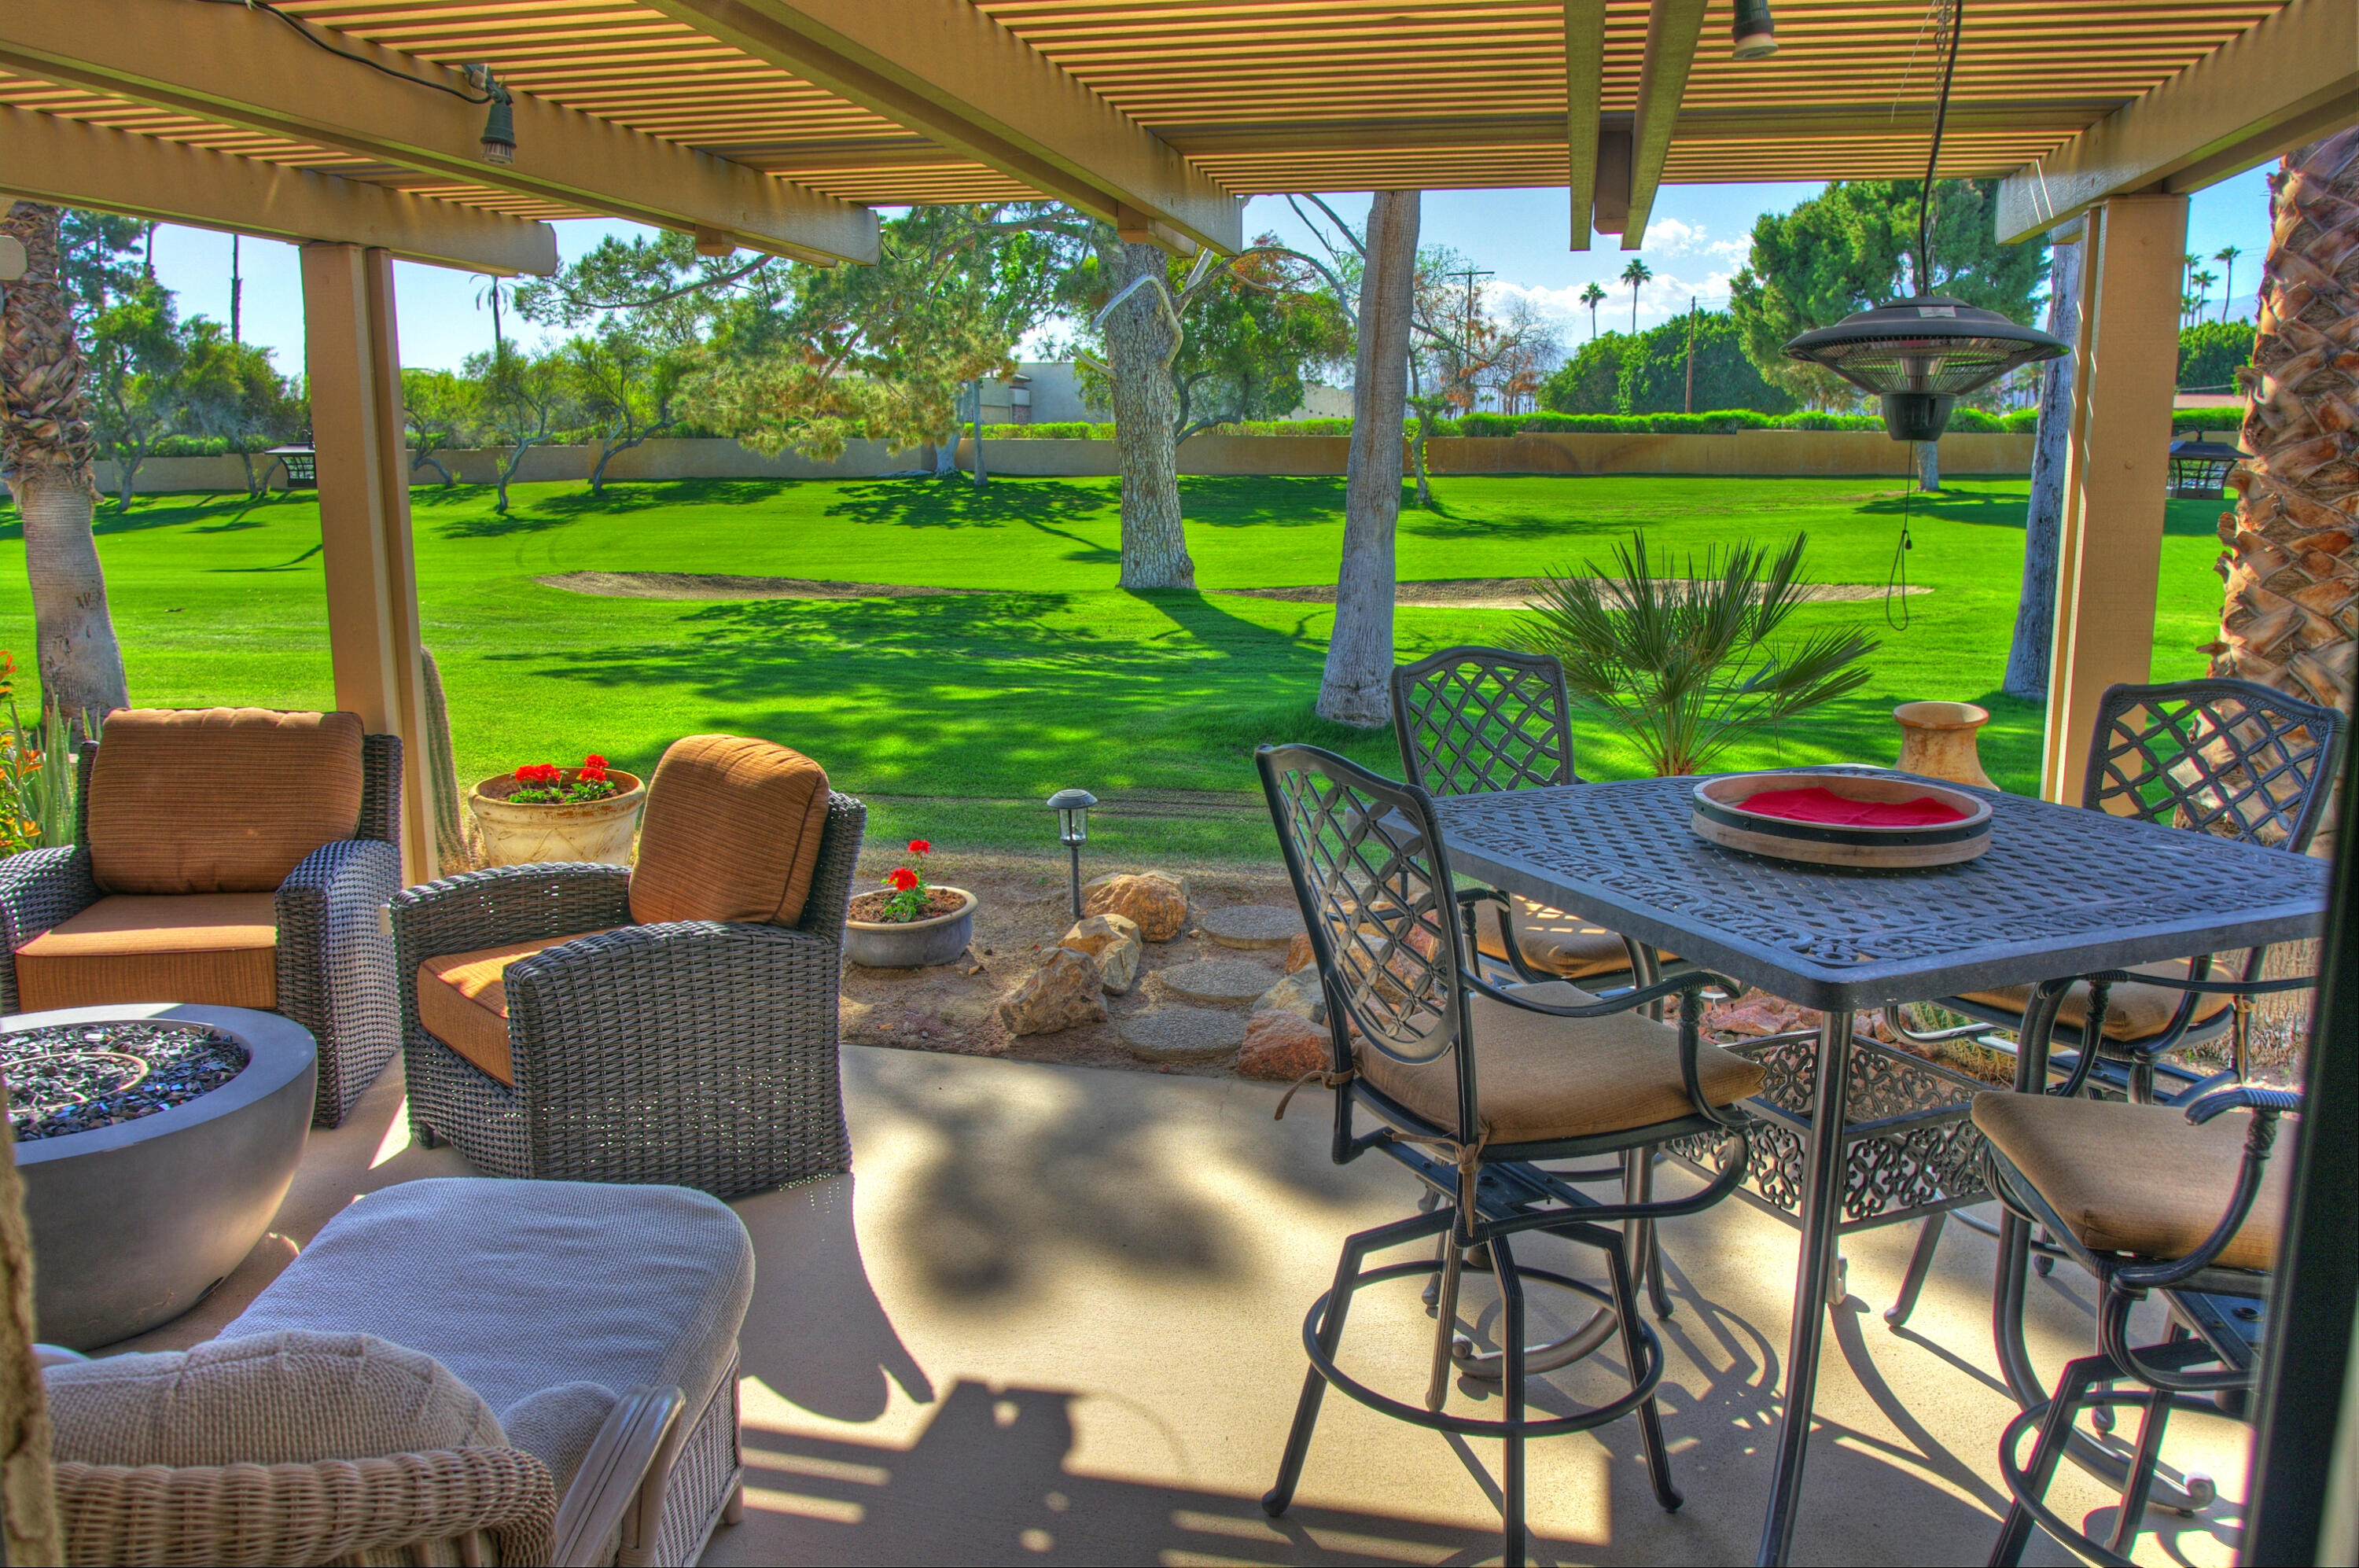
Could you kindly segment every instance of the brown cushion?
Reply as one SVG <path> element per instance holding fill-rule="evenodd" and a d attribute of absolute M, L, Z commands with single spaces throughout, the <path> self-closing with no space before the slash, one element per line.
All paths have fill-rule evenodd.
<path fill-rule="evenodd" d="M 2251 1116 L 2242 1110 L 2224 1114 L 2200 1127 L 2190 1124 L 2180 1107 L 1997 1092 L 1977 1094 L 1971 1108 L 1974 1124 L 2090 1249 L 2163 1259 L 2184 1258 L 2206 1238 L 2226 1213 L 2239 1172 Z M 2286 1201 L 2291 1145 L 2282 1127 L 2248 1218 L 2217 1260 L 2224 1268 L 2267 1269 L 2274 1265 Z"/>
<path fill-rule="evenodd" d="M 2109 989 L 2105 1038 L 2124 1041 L 2149 1039 L 2164 1033 L 2188 993 L 2131 982 Z M 2021 1014 L 2028 1005 L 2033 987 L 2023 986 L 1965 994 L 1963 998 L 1995 1009 Z M 2088 985 L 2077 983 L 2069 990 L 2059 1009 L 2059 1022 L 2077 1029 L 2085 1025 L 2091 994 Z M 2232 1006 L 2233 998 L 2223 994 L 2199 994 L 2192 1018 L 2198 1023 L 2213 1018 Z M 2190 974 L 2186 960 L 2136 966 L 2131 972 L 2183 979 Z M 2232 967 L 2215 960 L 2207 978 L 2223 981 L 2241 973 L 2242 954 Z"/>
<path fill-rule="evenodd" d="M 117 1003 L 177 1001 L 269 1010 L 277 1006 L 276 918 L 272 893 L 107 897 L 27 942 L 15 953 L 19 1008 L 25 1011 Z"/>
<path fill-rule="evenodd" d="M 1530 967 L 1572 980 L 1629 972 L 1629 953 L 1620 936 L 1582 917 L 1558 910 L 1514 894 L 1517 933 L 1523 957 Z M 1507 958 L 1499 904 L 1486 899 L 1474 905 L 1478 950 L 1493 959 Z"/>
<path fill-rule="evenodd" d="M 1478 995 L 1471 1001 L 1480 1112 L 1494 1142 L 1507 1143 L 1593 1136 L 1673 1120 L 1693 1114 L 1680 1073 L 1677 1029 L 1628 1012 L 1594 1019 L 1561 1019 L 1516 1008 Z M 1354 1043 L 1358 1068 L 1372 1085 L 1430 1122 L 1454 1127 L 1458 1114 L 1455 1062 L 1451 1055 L 1414 1066 L 1399 1063 L 1360 1040 Z M 1765 1075 L 1760 1066 L 1706 1043 L 1698 1052 L 1699 1080 L 1709 1102 L 1723 1106 L 1756 1093 Z M 1599 999 L 1565 982 L 1510 987 L 1514 993 L 1553 1007 L 1585 1006 Z"/>
<path fill-rule="evenodd" d="M 88 811 L 93 879 L 103 892 L 158 895 L 273 892 L 305 857 L 324 844 L 354 836 L 362 802 L 364 726 L 354 713 L 282 713 L 258 709 L 118 710 L 105 721 L 91 782 Z"/>
<path fill-rule="evenodd" d="M 640 924 L 694 920 L 791 925 L 800 918 L 810 890 L 830 801 L 827 776 L 816 762 L 789 748 L 762 740 L 715 735 L 686 737 L 669 747 L 650 783 L 637 858 L 628 887 L 632 919 Z"/>
<path fill-rule="evenodd" d="M 428 958 L 419 967 L 415 978 L 420 1023 L 431 1034 L 487 1075 L 514 1085 L 505 975 L 510 965 L 546 950 L 599 933 L 592 931 Z"/>

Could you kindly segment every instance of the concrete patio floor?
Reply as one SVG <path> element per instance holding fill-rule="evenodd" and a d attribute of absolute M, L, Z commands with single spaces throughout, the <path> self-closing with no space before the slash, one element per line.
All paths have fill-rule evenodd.
<path fill-rule="evenodd" d="M 856 1152 L 853 1174 L 738 1202 L 759 1257 L 756 1293 L 744 1335 L 747 1518 L 714 1538 L 706 1563 L 1473 1563 L 1498 1558 L 1495 1443 L 1448 1439 L 1329 1397 L 1295 1509 L 1276 1522 L 1260 1513 L 1304 1372 L 1299 1325 L 1345 1235 L 1410 1213 L 1415 1187 L 1390 1160 L 1328 1161 L 1328 1096 L 1310 1091 L 1276 1124 L 1277 1089 L 1248 1083 L 847 1047 L 843 1072 Z M 1669 1357 L 1661 1403 L 1684 1509 L 1666 1515 L 1650 1495 L 1634 1420 L 1530 1445 L 1530 1519 L 1538 1563 L 1736 1563 L 1753 1559 L 1780 1405 L 1797 1232 L 1747 1203 L 1734 1201 L 1663 1228 L 1676 1315 L 1659 1327 Z M 1897 1334 L 1883 1323 L 1916 1232 L 1905 1224 L 1848 1238 L 1850 1298 L 1833 1313 L 1794 1558 L 1798 1563 L 1980 1563 L 2001 1509 L 1995 1443 L 2013 1408 L 1995 1375 L 1989 1329 L 1990 1242 L 1953 1225 L 1912 1323 Z M 271 1236 L 199 1310 L 119 1349 L 178 1349 L 217 1331 L 353 1196 L 402 1181 L 468 1172 L 455 1153 L 408 1147 L 397 1063 L 340 1130 L 317 1132 Z M 2136 1551 L 2142 1563 L 2228 1563 L 2242 1491 L 2245 1431 L 2223 1418 L 2176 1417 L 2166 1463 L 2216 1476 L 2224 1499 L 2199 1519 L 2154 1515 Z M 1434 1333 L 1413 1280 L 1363 1292 L 1344 1344 L 1346 1367 L 1414 1400 Z M 2089 1348 L 2089 1281 L 2066 1266 L 2033 1290 L 2032 1347 L 2044 1377 Z M 1532 1385 L 1536 1408 L 1610 1398 L 1622 1366 L 1606 1353 Z M 2067 1516 L 2106 1525 L 2111 1499 L 2068 1465 L 2054 1496 Z M 1603 1282 L 1580 1249 L 1544 1240 L 1518 1258 Z M 1490 1327 L 1488 1278 L 1470 1275 L 1464 1313 Z M 1535 1316 L 1561 1325 L 1572 1304 L 1540 1285 Z M 1476 1411 L 1483 1388 L 1460 1382 L 1451 1408 Z M 2070 1561 L 2042 1538 L 2027 1561 Z"/>

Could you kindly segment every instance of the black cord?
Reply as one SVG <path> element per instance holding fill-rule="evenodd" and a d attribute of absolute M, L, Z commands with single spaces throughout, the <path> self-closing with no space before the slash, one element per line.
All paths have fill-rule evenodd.
<path fill-rule="evenodd" d="M 1907 630 L 1910 617 L 1908 603 L 1907 552 L 1914 548 L 1908 525 L 1914 487 L 1913 482 L 1904 492 L 1904 506 L 1901 528 L 1886 586 L 1885 609 L 1887 624 L 1897 630 Z"/>
<path fill-rule="evenodd" d="M 1926 174 L 1920 187 L 1920 212 L 1919 230 L 1918 261 L 1922 274 L 1917 280 L 1916 293 L 1921 297 L 1931 292 L 1933 269 L 1930 248 L 1930 206 L 1938 161 L 1942 142 L 1962 26 L 1962 0 L 1948 0 L 1945 11 L 1950 22 L 1950 34 L 1940 89 Z"/>
<path fill-rule="evenodd" d="M 365 66 L 395 79 L 447 93 L 469 103 L 480 105 L 494 102 L 497 94 L 489 92 L 480 98 L 451 85 L 397 70 L 364 54 L 341 49 L 315 34 L 299 19 L 273 6 L 265 0 L 203 0 L 207 3 L 235 5 L 247 10 L 263 12 L 280 20 L 313 47 L 342 59 Z"/>

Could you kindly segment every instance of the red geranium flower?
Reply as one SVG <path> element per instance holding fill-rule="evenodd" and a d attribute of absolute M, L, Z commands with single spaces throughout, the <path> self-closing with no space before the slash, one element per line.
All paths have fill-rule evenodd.
<path fill-rule="evenodd" d="M 907 867 L 897 867 L 886 878 L 886 884 L 897 892 L 908 892 L 919 885 L 919 877 L 914 871 Z"/>
<path fill-rule="evenodd" d="M 908 843 L 908 852 L 917 855 L 922 855 L 929 852 L 932 847 L 929 841 L 923 839 L 914 839 Z"/>
<path fill-rule="evenodd" d="M 560 770 L 555 765 L 546 764 L 521 765 L 516 771 L 516 777 L 520 783 L 534 786 L 555 784 L 560 777 Z"/>
<path fill-rule="evenodd" d="M 609 766 L 607 758 L 601 755 L 592 753 L 586 757 L 583 765 L 584 773 L 592 768 L 603 771 Z"/>

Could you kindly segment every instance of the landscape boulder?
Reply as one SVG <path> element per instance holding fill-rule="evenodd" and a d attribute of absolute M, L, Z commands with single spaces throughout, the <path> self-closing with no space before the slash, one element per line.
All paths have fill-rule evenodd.
<path fill-rule="evenodd" d="M 1247 1022 L 1245 1040 L 1235 1068 L 1242 1076 L 1277 1082 L 1292 1083 L 1306 1074 L 1329 1068 L 1331 1049 L 1328 1029 L 1288 1009 L 1274 1007 L 1255 1013 Z"/>
<path fill-rule="evenodd" d="M 1103 989 L 1109 994 L 1126 995 L 1136 986 L 1143 952 L 1137 922 L 1125 915 L 1112 912 L 1090 916 L 1073 925 L 1060 940 L 1060 947 L 1092 956 L 1096 962 Z"/>
<path fill-rule="evenodd" d="M 1314 964 L 1315 956 L 1308 932 L 1298 932 L 1292 939 L 1287 950 L 1284 964 L 1287 973 L 1291 975 Z"/>
<path fill-rule="evenodd" d="M 1049 1033 L 1107 1019 L 1097 961 L 1086 953 L 1060 946 L 1049 951 L 1046 962 L 998 1004 L 997 1018 L 1009 1033 L 1016 1036 Z"/>
<path fill-rule="evenodd" d="M 1316 970 L 1300 970 L 1289 974 L 1263 993 L 1255 1003 L 1255 1012 L 1279 1008 L 1315 1024 L 1323 1024 L 1326 1016 L 1323 993 Z"/>
<path fill-rule="evenodd" d="M 1119 914 L 1134 921 L 1143 941 L 1158 943 L 1173 940 L 1185 929 L 1189 909 L 1189 894 L 1184 882 L 1152 872 L 1135 874 L 1110 874 L 1084 886 L 1083 915 Z"/>

